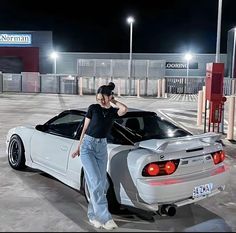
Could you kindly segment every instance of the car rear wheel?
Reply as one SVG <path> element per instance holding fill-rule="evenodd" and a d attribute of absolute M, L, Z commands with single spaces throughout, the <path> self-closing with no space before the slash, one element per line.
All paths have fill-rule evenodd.
<path fill-rule="evenodd" d="M 8 161 L 10 165 L 13 169 L 20 170 L 24 169 L 26 167 L 25 164 L 25 156 L 24 147 L 22 141 L 18 135 L 13 135 L 11 139 L 10 140 L 8 150 Z"/>
<path fill-rule="evenodd" d="M 110 178 L 108 176 L 109 186 L 107 192 L 108 208 L 111 213 L 115 213 L 119 211 L 120 207 L 120 205 L 117 200 L 115 196 L 115 194 L 112 182 Z M 88 204 L 89 200 L 90 202 L 90 197 L 89 190 L 85 179 L 85 175 L 84 177 L 83 175 L 82 186 L 83 193 Z"/>

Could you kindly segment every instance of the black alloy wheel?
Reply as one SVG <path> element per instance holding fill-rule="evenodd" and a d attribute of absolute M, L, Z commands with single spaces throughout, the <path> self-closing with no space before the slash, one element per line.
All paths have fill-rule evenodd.
<path fill-rule="evenodd" d="M 8 161 L 10 165 L 13 169 L 20 170 L 24 169 L 25 167 L 25 158 L 24 147 L 22 141 L 18 135 L 13 135 L 11 139 L 10 140 L 8 150 Z"/>

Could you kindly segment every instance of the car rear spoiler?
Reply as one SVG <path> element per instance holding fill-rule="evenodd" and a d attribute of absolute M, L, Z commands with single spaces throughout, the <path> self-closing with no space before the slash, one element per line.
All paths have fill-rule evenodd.
<path fill-rule="evenodd" d="M 212 132 L 208 132 L 210 133 L 206 133 L 197 135 L 188 136 L 184 137 L 180 137 L 168 139 L 152 139 L 139 142 L 134 145 L 137 147 L 139 147 L 151 150 L 158 152 L 161 152 L 165 150 L 169 143 L 170 144 L 178 142 L 185 142 L 195 140 L 201 141 L 207 143 L 213 143 L 217 141 L 221 138 L 221 134 L 219 134 Z"/>

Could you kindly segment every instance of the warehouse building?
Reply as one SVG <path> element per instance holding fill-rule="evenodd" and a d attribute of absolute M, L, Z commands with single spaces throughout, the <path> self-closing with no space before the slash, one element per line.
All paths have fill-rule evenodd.
<path fill-rule="evenodd" d="M 107 69 L 111 72 L 114 65 L 120 61 L 123 62 L 122 68 L 128 69 L 129 57 L 129 53 L 92 53 L 70 52 L 58 51 L 58 57 L 53 61 L 50 56 L 53 51 L 53 35 L 52 31 L 0 31 L 0 70 L 4 73 L 38 72 L 42 74 L 52 73 L 69 74 L 78 74 L 82 71 L 80 69 L 82 64 L 86 62 L 91 64 L 96 61 L 108 65 Z M 162 70 L 162 74 L 164 69 L 164 76 L 186 76 L 187 66 L 187 62 L 184 57 L 184 54 L 170 53 L 132 53 L 132 69 L 133 75 L 139 71 L 145 74 L 149 62 L 154 64 L 154 61 L 160 61 L 158 64 Z M 213 62 L 215 61 L 215 54 L 193 54 L 193 58 L 189 63 L 188 76 L 204 76 L 206 71 L 206 63 Z M 228 53 L 220 55 L 220 62 L 225 63 L 225 75 L 227 78 L 230 74 L 229 69 L 232 70 L 232 44 L 234 33 L 234 29 L 229 31 L 229 38 Z"/>

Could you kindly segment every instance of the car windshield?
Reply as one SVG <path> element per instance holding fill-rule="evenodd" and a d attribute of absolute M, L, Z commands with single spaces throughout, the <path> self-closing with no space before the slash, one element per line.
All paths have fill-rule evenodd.
<path fill-rule="evenodd" d="M 191 134 L 191 133 L 182 128 L 166 120 L 161 118 L 156 115 L 146 115 L 144 116 L 140 116 L 124 117 L 116 119 L 115 121 L 109 137 L 108 138 L 110 142 L 117 144 L 133 144 L 140 141 L 151 139 L 164 139 L 178 137 L 183 137 Z"/>

